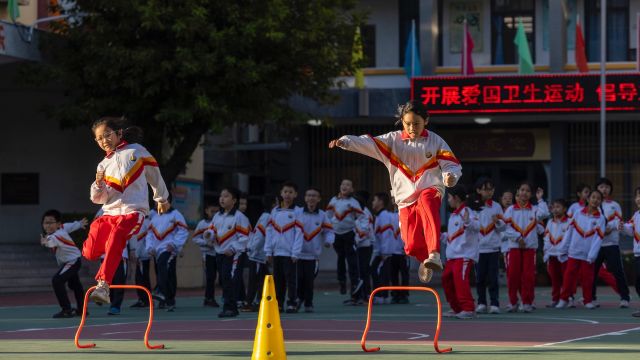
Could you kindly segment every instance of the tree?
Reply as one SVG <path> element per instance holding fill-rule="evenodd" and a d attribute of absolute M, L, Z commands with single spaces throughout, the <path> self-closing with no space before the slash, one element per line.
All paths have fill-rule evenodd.
<path fill-rule="evenodd" d="M 158 160 L 167 183 L 172 182 L 184 167 L 204 134 L 211 130 L 219 130 L 235 122 L 259 124 L 265 121 L 289 122 L 302 116 L 289 107 L 287 100 L 294 94 L 299 94 L 323 103 L 334 101 L 331 89 L 336 87 L 336 77 L 355 70 L 351 60 L 351 47 L 358 17 L 352 0 L 191 0 L 171 1 L 149 0 L 78 0 L 75 7 L 67 11 L 85 14 L 78 21 L 54 24 L 52 33 L 43 38 L 43 52 L 48 60 L 37 65 L 35 78 L 57 81 L 64 87 L 67 101 L 55 109 L 50 109 L 50 115 L 66 127 L 85 125 L 104 115 L 122 115 L 145 130 L 145 144 Z"/>

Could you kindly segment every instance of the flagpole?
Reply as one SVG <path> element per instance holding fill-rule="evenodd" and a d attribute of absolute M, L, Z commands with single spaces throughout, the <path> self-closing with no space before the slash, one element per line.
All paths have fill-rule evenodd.
<path fill-rule="evenodd" d="M 417 41 L 415 31 L 415 19 L 412 19 L 411 31 L 411 35 L 409 36 L 413 37 L 411 44 L 411 77 L 413 77 L 415 73 L 415 54 L 416 48 L 415 50 L 415 45 Z"/>
<path fill-rule="evenodd" d="M 600 43 L 601 47 L 600 52 L 600 177 L 606 177 L 606 70 L 606 35 L 606 0 L 601 0 L 600 5 L 601 16 L 600 39 Z"/>
<path fill-rule="evenodd" d="M 463 45 L 462 54 L 463 62 L 463 66 L 462 71 L 463 69 L 463 75 L 468 75 L 467 53 L 467 45 L 468 47 L 466 34 L 467 30 L 467 21 L 466 16 L 463 23 L 463 30 L 462 35 Z"/>

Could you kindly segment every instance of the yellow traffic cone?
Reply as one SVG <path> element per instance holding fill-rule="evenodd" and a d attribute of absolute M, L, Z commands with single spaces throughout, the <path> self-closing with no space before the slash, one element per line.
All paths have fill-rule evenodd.
<path fill-rule="evenodd" d="M 281 326 L 278 305 L 275 293 L 274 281 L 272 275 L 267 275 L 264 281 L 263 292 L 260 304 L 259 314 L 253 348 L 252 360 L 286 360 L 286 354 L 283 333 Z"/>

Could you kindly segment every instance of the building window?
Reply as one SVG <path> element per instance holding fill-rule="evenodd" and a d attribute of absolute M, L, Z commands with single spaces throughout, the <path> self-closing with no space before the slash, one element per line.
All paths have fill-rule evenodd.
<path fill-rule="evenodd" d="M 1 176 L 1 203 L 4 205 L 35 205 L 39 203 L 39 173 L 3 173 Z"/>
<path fill-rule="evenodd" d="M 363 45 L 363 49 L 365 65 L 363 66 L 370 68 L 376 67 L 376 29 L 375 25 L 363 25 L 361 28 L 361 33 Z"/>
<path fill-rule="evenodd" d="M 529 0 L 492 0 L 492 5 L 491 9 L 492 15 L 491 33 L 492 39 L 492 64 L 500 65 L 503 64 L 518 64 L 517 50 L 514 41 L 516 35 L 518 22 L 522 20 L 531 53 L 533 59 L 535 59 L 535 11 L 534 2 Z"/>
<path fill-rule="evenodd" d="M 629 0 L 609 0 L 607 3 L 607 22 L 606 26 L 607 38 L 607 61 L 631 61 L 632 57 L 629 50 Z M 586 27 L 585 34 L 587 58 L 590 62 L 600 61 L 600 1 L 585 1 L 585 7 Z"/>

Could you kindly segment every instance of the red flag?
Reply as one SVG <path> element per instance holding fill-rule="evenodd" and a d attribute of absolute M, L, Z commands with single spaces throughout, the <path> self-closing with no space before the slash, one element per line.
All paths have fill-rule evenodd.
<path fill-rule="evenodd" d="M 474 44 L 470 33 L 468 27 L 466 20 L 464 21 L 463 42 L 463 48 L 461 54 L 461 73 L 464 75 L 474 75 L 475 73 L 472 58 L 472 52 L 474 48 Z"/>
<path fill-rule="evenodd" d="M 576 24 L 575 47 L 575 62 L 577 67 L 580 72 L 589 72 L 587 61 L 585 50 L 585 44 L 580 25 L 578 21 Z"/>

